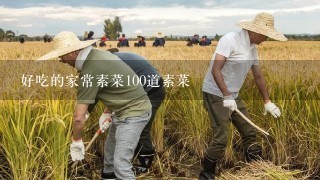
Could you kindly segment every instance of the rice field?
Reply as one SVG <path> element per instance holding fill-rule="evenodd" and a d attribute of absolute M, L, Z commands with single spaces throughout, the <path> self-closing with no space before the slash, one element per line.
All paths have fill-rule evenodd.
<path fill-rule="evenodd" d="M 64 75 L 77 74 L 76 70 L 67 65 L 56 61 L 39 63 L 34 60 L 51 50 L 51 44 L 41 42 L 11 43 L 0 42 L 0 69 L 2 73 L 0 77 L 0 145 L 0 179 L 99 179 L 102 166 L 103 143 L 106 135 L 100 136 L 86 155 L 86 159 L 75 169 L 71 168 L 71 159 L 69 153 L 69 146 L 72 128 L 72 117 L 76 94 L 76 88 L 54 87 L 44 87 L 33 85 L 29 87 L 22 87 L 21 80 L 22 74 L 59 74 Z M 218 165 L 219 179 L 300 179 L 319 177 L 320 171 L 320 89 L 320 74 L 318 73 L 320 65 L 320 42 L 307 42 L 299 41 L 279 42 L 267 41 L 258 47 L 260 63 L 268 85 L 271 99 L 278 105 L 282 112 L 281 118 L 275 119 L 269 115 L 263 116 L 263 103 L 254 84 L 253 77 L 249 74 L 240 93 L 250 113 L 250 119 L 272 135 L 268 138 L 259 133 L 259 140 L 263 147 L 263 158 L 268 161 L 264 163 L 245 164 L 241 146 L 241 139 L 238 132 L 232 127 L 229 133 L 229 143 L 224 157 Z M 147 58 L 158 70 L 164 76 L 170 74 L 177 76 L 181 74 L 187 74 L 189 78 L 189 87 L 168 86 L 166 99 L 158 112 L 152 130 L 154 144 L 157 151 L 157 157 L 150 172 L 138 179 L 196 179 L 200 170 L 200 160 L 213 134 L 207 114 L 203 106 L 201 89 L 202 81 L 217 43 L 213 42 L 213 46 L 205 47 L 186 47 L 186 42 L 168 41 L 163 49 L 151 47 L 152 42 L 147 41 L 147 48 L 121 48 L 120 51 L 128 51 L 137 53 Z M 88 143 L 98 127 L 98 120 L 103 108 L 100 103 L 86 123 L 84 139 Z M 106 49 L 116 46 L 116 42 L 108 42 Z"/>

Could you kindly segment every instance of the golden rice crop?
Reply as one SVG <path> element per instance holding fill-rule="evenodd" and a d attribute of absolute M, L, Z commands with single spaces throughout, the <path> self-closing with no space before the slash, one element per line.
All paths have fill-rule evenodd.
<path fill-rule="evenodd" d="M 59 73 L 63 75 L 76 74 L 75 70 L 64 64 L 57 62 L 49 64 L 30 61 L 22 65 L 18 60 L 33 60 L 50 51 L 52 44 L 39 42 L 27 42 L 23 44 L 13 43 L 0 43 L 0 69 L 2 73 L 1 78 L 0 96 L 6 99 L 0 101 L 0 178 L 5 179 L 70 179 L 78 177 L 85 177 L 91 179 L 99 178 L 101 166 L 101 156 L 105 135 L 100 136 L 86 156 L 86 161 L 75 171 L 70 168 L 69 145 L 71 133 L 72 116 L 76 95 L 76 88 L 44 88 L 37 86 L 29 88 L 22 88 L 20 78 L 22 73 L 46 73 L 50 74 Z M 278 179 L 282 177 L 299 178 L 319 174 L 320 154 L 320 123 L 319 119 L 320 105 L 320 76 L 318 72 L 320 64 L 317 60 L 320 56 L 320 42 L 287 42 L 265 42 L 259 48 L 260 63 L 268 85 L 271 98 L 282 109 L 282 117 L 278 119 L 262 115 L 263 103 L 250 73 L 241 91 L 241 96 L 247 106 L 251 119 L 258 125 L 269 132 L 273 136 L 269 139 L 261 135 L 260 140 L 264 148 L 263 157 L 273 163 L 249 165 L 249 168 L 244 167 L 242 172 L 232 176 L 226 173 L 221 175 L 222 179 L 242 177 L 252 171 L 251 166 L 266 169 L 259 172 L 260 177 L 267 177 L 271 174 L 277 176 L 272 178 Z M 201 92 L 202 81 L 217 43 L 215 41 L 211 47 L 186 47 L 186 42 L 178 42 L 168 41 L 165 48 L 153 48 L 148 40 L 146 48 L 120 48 L 121 51 L 135 52 L 149 59 L 162 75 L 172 74 L 176 75 L 183 74 L 189 74 L 189 86 L 184 88 L 175 86 L 167 88 L 167 96 L 157 115 L 152 132 L 157 152 L 157 158 L 148 177 L 166 178 L 170 179 L 174 177 L 196 178 L 200 168 L 199 162 L 212 136 L 212 132 L 207 114 L 202 105 Z M 243 159 L 241 148 L 241 139 L 237 130 L 231 129 L 228 146 L 224 159 L 220 162 L 221 169 L 227 169 Z M 102 110 L 101 103 L 87 122 L 84 135 L 85 141 L 89 141 L 97 127 L 97 120 Z M 280 169 L 274 166 L 286 165 L 295 169 L 300 169 L 301 173 Z M 110 42 L 105 49 L 116 46 L 116 42 Z M 18 79 L 11 83 L 10 79 Z"/>

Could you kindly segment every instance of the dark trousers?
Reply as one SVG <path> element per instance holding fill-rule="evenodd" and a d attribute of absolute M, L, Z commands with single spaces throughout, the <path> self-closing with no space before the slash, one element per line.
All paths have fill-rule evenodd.
<path fill-rule="evenodd" d="M 207 151 L 206 149 L 206 154 L 209 158 L 214 159 L 219 159 L 223 157 L 228 140 L 228 133 L 230 120 L 239 132 L 243 140 L 244 151 L 252 151 L 262 148 L 257 144 L 256 133 L 256 129 L 244 120 L 240 115 L 235 112 L 231 112 L 227 107 L 223 107 L 223 98 L 209 93 L 203 92 L 204 104 L 205 107 L 208 112 L 210 120 L 212 121 L 213 137 L 212 141 L 210 142 Z M 236 97 L 236 101 L 238 109 L 246 116 L 249 117 L 249 115 L 240 97 Z"/>
<path fill-rule="evenodd" d="M 148 94 L 148 96 L 151 102 L 152 106 L 152 115 L 149 121 L 145 127 L 144 128 L 140 136 L 140 139 L 138 145 L 136 149 L 136 153 L 143 155 L 147 155 L 152 154 L 155 152 L 154 147 L 152 143 L 151 134 L 152 123 L 155 118 L 156 114 L 156 113 L 158 109 L 162 103 L 165 97 L 165 88 L 163 87 L 159 87 L 158 89 L 150 94 Z"/>

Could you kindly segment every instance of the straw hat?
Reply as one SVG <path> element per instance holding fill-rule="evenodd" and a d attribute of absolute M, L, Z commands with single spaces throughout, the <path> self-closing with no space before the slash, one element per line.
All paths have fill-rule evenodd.
<path fill-rule="evenodd" d="M 53 40 L 54 50 L 39 58 L 37 59 L 40 60 L 47 60 L 64 55 L 77 50 L 82 49 L 91 45 L 97 41 L 97 38 L 96 40 L 80 41 L 74 32 L 63 31 L 61 32 L 55 36 Z"/>
<path fill-rule="evenodd" d="M 163 38 L 165 36 L 164 33 L 160 32 L 157 32 L 156 34 L 156 38 Z"/>
<path fill-rule="evenodd" d="M 267 13 L 260 13 L 258 14 L 257 14 L 254 20 L 250 21 L 240 21 L 235 25 L 237 25 L 244 29 L 255 32 L 259 34 L 262 34 L 276 40 L 283 41 L 287 41 L 287 38 L 281 33 L 275 30 L 274 25 L 274 18 L 271 14 Z"/>

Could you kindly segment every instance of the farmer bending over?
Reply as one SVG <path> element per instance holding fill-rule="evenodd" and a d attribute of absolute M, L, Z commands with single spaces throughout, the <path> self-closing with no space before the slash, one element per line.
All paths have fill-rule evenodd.
<path fill-rule="evenodd" d="M 109 52 L 95 49 L 90 45 L 97 40 L 80 41 L 74 33 L 64 31 L 55 36 L 54 41 L 54 50 L 38 59 L 45 60 L 57 57 L 61 58 L 61 62 L 66 63 L 80 71 L 80 80 L 78 88 L 77 101 L 74 114 L 73 131 L 72 142 L 70 148 L 70 153 L 73 161 L 84 159 L 85 152 L 82 137 L 82 133 L 86 119 L 85 116 L 89 105 L 94 103 L 97 98 L 106 106 L 115 113 L 106 141 L 108 148 L 105 155 L 107 161 L 104 167 L 104 173 L 106 173 L 108 179 L 112 178 L 127 179 L 135 179 L 131 162 L 140 137 L 141 132 L 151 117 L 151 103 L 146 93 L 141 85 L 133 86 L 128 86 L 128 82 L 127 78 L 122 78 L 122 86 L 118 84 L 114 85 L 120 79 L 111 77 L 114 75 L 122 75 L 125 77 L 136 75 L 133 70 L 116 56 Z M 103 86 L 99 86 L 97 77 L 103 75 L 108 75 L 108 85 Z M 86 78 L 91 75 L 93 78 L 91 87 L 84 86 Z"/>
<path fill-rule="evenodd" d="M 247 117 L 248 113 L 239 95 L 239 91 L 245 80 L 247 73 L 251 69 L 255 81 L 260 93 L 263 97 L 265 110 L 264 115 L 268 112 L 277 119 L 281 114 L 279 108 L 271 102 L 267 90 L 265 80 L 259 66 L 257 50 L 257 46 L 269 37 L 276 40 L 284 41 L 288 40 L 283 35 L 274 29 L 274 19 L 272 15 L 267 13 L 259 13 L 253 21 L 244 21 L 236 24 L 242 28 L 241 32 L 234 32 L 224 35 L 219 41 L 204 80 L 202 88 L 205 108 L 208 112 L 211 121 L 214 134 L 213 139 L 210 143 L 202 163 L 203 169 L 199 176 L 200 180 L 214 179 L 217 160 L 219 160 L 224 154 L 228 139 L 229 123 L 232 122 L 239 132 L 242 137 L 245 156 L 247 161 L 260 159 L 262 152 L 261 146 L 257 144 L 256 135 L 256 130 L 239 115 L 233 110 L 238 109 Z"/>

